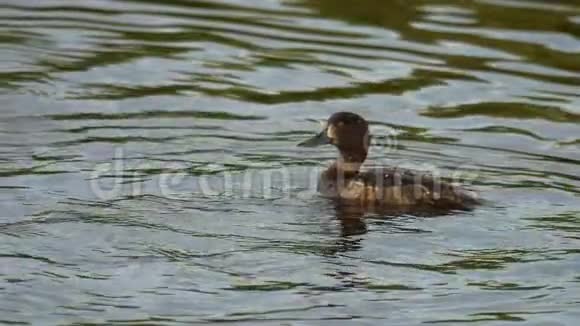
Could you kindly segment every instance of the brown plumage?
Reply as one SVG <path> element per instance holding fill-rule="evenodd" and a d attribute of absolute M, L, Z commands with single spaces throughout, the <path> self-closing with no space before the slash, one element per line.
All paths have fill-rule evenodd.
<path fill-rule="evenodd" d="M 479 203 L 476 194 L 458 186 L 452 184 L 447 180 L 417 171 L 390 167 L 376 168 L 360 172 L 360 168 L 367 156 L 370 139 L 368 124 L 363 118 L 356 114 L 348 112 L 339 112 L 332 115 L 328 120 L 322 132 L 314 137 L 299 144 L 299 146 L 310 147 L 326 144 L 331 144 L 338 148 L 340 154 L 337 160 L 332 164 L 321 174 L 318 185 L 319 192 L 324 196 L 339 199 L 340 201 L 368 206 L 375 206 L 392 208 L 397 207 L 415 208 L 422 209 L 428 208 L 441 209 L 468 209 Z"/>

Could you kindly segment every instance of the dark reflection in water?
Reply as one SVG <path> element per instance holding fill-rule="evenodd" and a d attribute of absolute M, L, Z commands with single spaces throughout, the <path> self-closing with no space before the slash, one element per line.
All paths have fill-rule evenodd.
<path fill-rule="evenodd" d="M 0 324 L 48 324 L 69 325 L 239 323 L 335 325 L 345 323 L 404 325 L 424 323 L 489 324 L 517 321 L 540 325 L 575 324 L 579 302 L 580 204 L 580 7 L 576 0 L 378 1 L 305 0 L 301 1 L 94 0 L 84 1 L 45 0 L 41 1 L 0 1 L 0 108 Z M 473 211 L 425 214 L 391 211 L 376 212 L 335 205 L 311 192 L 318 171 L 335 155 L 332 149 L 313 150 L 296 148 L 294 144 L 317 130 L 316 122 L 339 110 L 354 110 L 369 119 L 374 139 L 369 164 L 411 167 L 459 177 L 489 201 Z"/>

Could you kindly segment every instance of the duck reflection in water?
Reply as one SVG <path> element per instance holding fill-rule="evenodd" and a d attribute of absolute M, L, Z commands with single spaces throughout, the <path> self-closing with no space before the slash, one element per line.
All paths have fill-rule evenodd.
<path fill-rule="evenodd" d="M 399 208 L 373 207 L 374 208 L 356 205 L 335 200 L 330 208 L 334 215 L 334 220 L 338 223 L 339 231 L 339 235 L 334 245 L 327 248 L 325 254 L 329 255 L 333 255 L 341 252 L 356 251 L 362 248 L 361 242 L 368 231 L 368 224 L 381 225 L 381 229 L 386 230 L 390 233 L 400 233 L 417 234 L 431 232 L 411 226 L 412 221 L 418 218 L 433 217 L 452 214 L 453 211 L 430 210 L 426 211 L 412 210 Z"/>

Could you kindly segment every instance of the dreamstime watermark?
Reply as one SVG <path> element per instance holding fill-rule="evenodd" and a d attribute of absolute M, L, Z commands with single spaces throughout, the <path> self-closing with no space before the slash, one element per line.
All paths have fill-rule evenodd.
<path fill-rule="evenodd" d="M 290 166 L 286 165 L 270 168 L 213 163 L 199 164 L 189 164 L 185 162 L 155 161 L 143 159 L 128 158 L 122 148 L 116 148 L 113 159 L 109 162 L 98 164 L 89 174 L 89 186 L 94 195 L 101 200 L 108 200 L 123 197 L 154 193 L 170 199 L 187 197 L 193 195 L 207 197 L 223 197 L 235 199 L 255 198 L 268 199 L 287 199 L 311 195 L 317 192 L 319 176 L 327 167 L 312 165 L 305 166 L 299 165 Z M 465 185 L 472 184 L 479 174 L 475 167 L 466 164 L 457 166 L 451 173 L 440 173 L 440 169 L 432 165 L 389 167 L 388 174 L 378 168 L 369 170 L 383 174 L 374 176 L 373 185 L 379 189 L 391 186 L 400 186 L 392 188 L 400 191 L 411 185 L 423 185 L 412 189 L 416 196 L 424 196 L 425 190 L 436 194 L 440 191 L 444 180 Z M 398 149 L 397 132 L 393 132 L 373 137 L 369 148 L 371 156 L 378 151 L 382 153 L 392 152 Z M 408 167 L 424 172 L 409 176 Z M 335 181 L 339 186 L 345 182 L 339 175 Z"/>

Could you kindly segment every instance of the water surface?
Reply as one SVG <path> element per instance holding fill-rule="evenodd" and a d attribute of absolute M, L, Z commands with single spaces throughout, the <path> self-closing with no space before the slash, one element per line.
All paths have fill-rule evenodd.
<path fill-rule="evenodd" d="M 324 0 L 282 1 L 110 0 L 73 1 L 57 0 L 16 1 L 0 0 L 0 102 L 0 324 L 164 325 L 206 323 L 337 325 L 356 322 L 363 325 L 411 325 L 424 323 L 498 325 L 521 320 L 530 325 L 574 325 L 580 316 L 580 8 L 578 1 L 445 1 Z M 319 128 L 316 122 L 341 109 L 357 112 L 370 120 L 375 141 L 370 157 L 375 164 L 392 164 L 458 175 L 488 201 L 477 210 L 433 218 L 369 213 L 358 219 L 311 192 L 313 176 L 336 155 L 331 147 L 313 150 L 294 146 Z"/>

